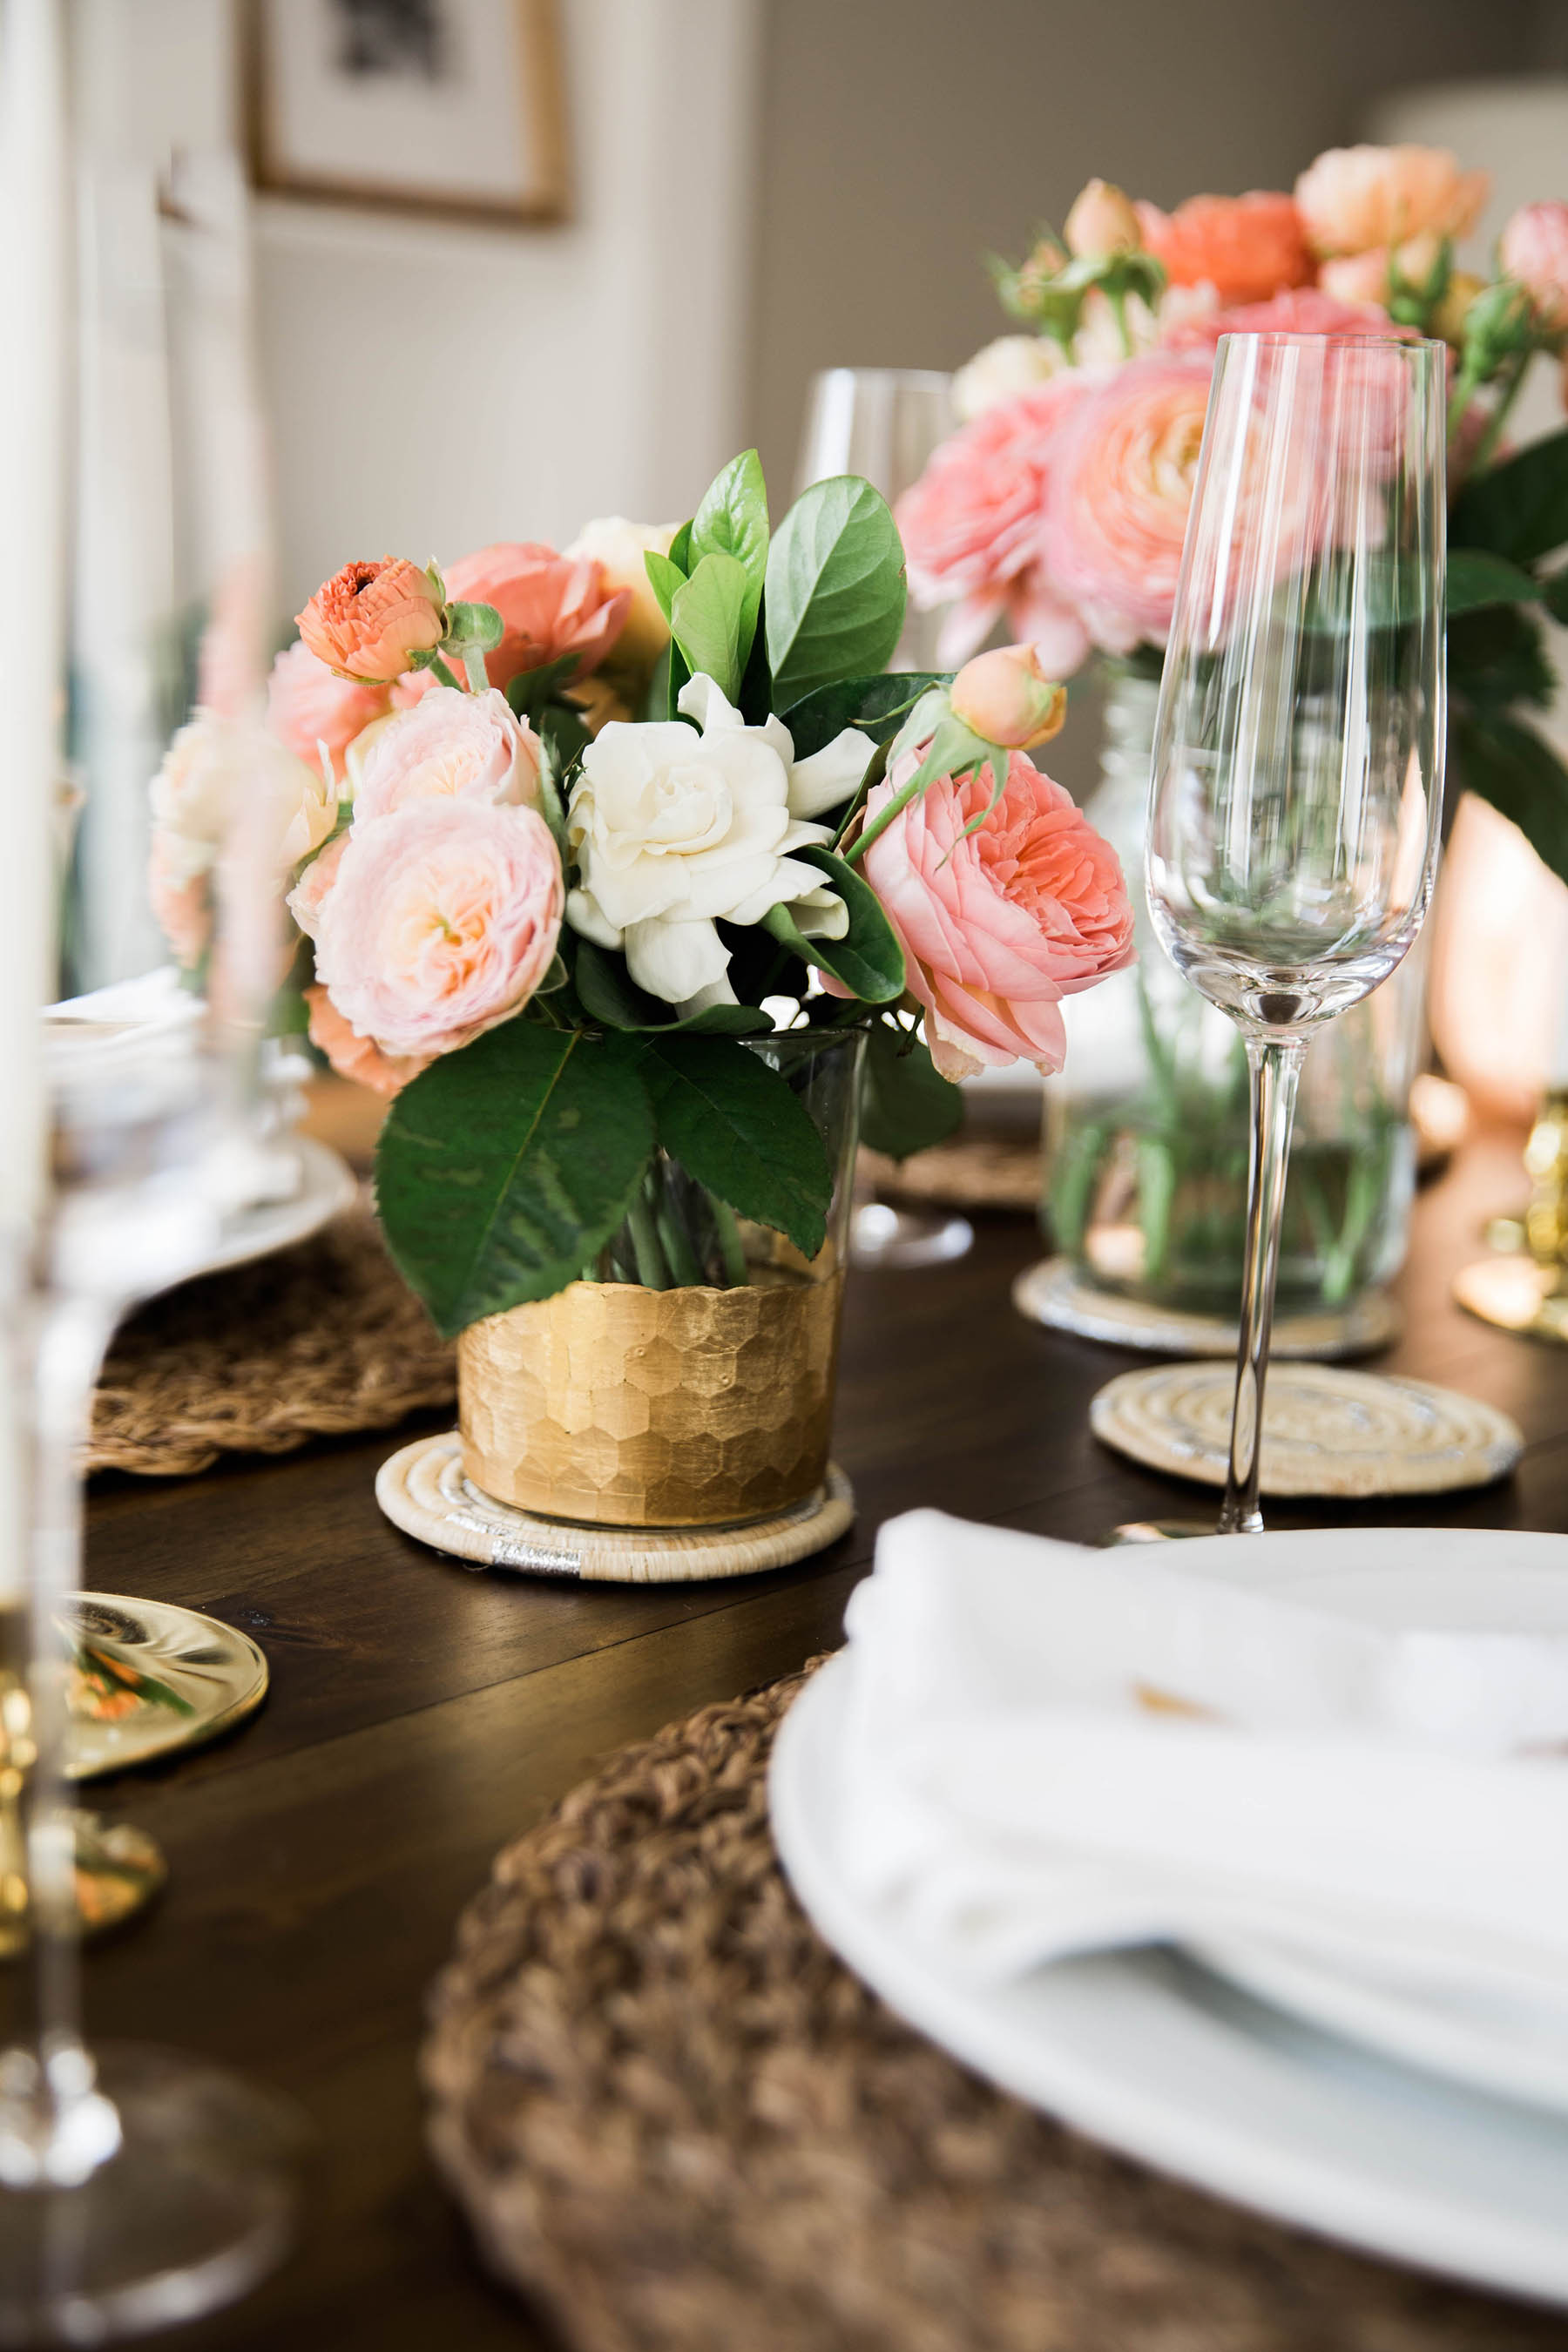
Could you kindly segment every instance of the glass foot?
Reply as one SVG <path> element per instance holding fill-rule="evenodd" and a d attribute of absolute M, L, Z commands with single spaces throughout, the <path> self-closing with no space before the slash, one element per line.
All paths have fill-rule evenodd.
<path fill-rule="evenodd" d="M 195 2319 L 243 2295 L 276 2267 L 289 2248 L 295 2228 L 302 2127 L 287 2106 L 218 2069 L 163 2049 L 110 2044 L 97 2053 L 98 2084 L 119 2116 L 121 2147 L 79 2186 L 0 2190 L 0 2346 L 97 2345 Z"/>
<path fill-rule="evenodd" d="M 957 1214 L 942 1217 L 916 1214 L 877 1202 L 857 1208 L 851 1225 L 851 1263 L 863 1269 L 914 1269 L 950 1262 L 964 1255 L 973 1244 L 973 1230 L 968 1220 Z"/>
<path fill-rule="evenodd" d="M 140 1912 L 163 1888 L 169 1874 L 161 1850 L 152 1838 L 131 1823 L 105 1823 L 98 1815 L 79 1810 L 72 1814 L 75 1845 L 75 1878 L 79 1934 L 93 1937 L 119 1927 Z M 0 1963 L 19 1958 L 26 1943 L 26 1911 L 5 1900 L 13 1881 L 8 1874 L 0 1879 Z M 0 2326 L 0 2346 L 7 2341 Z"/>
<path fill-rule="evenodd" d="M 1102 1540 L 1105 1548 L 1133 1544 L 1141 1544 L 1213 1537 L 1219 1531 L 1214 1520 L 1173 1520 L 1129 1522 L 1119 1525 Z"/>

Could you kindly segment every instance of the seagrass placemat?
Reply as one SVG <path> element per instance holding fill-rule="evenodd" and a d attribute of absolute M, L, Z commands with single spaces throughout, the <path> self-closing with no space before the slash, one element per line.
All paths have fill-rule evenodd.
<path fill-rule="evenodd" d="M 878 1195 L 890 1202 L 962 1208 L 1037 1211 L 1042 1183 L 1040 1146 L 1037 1138 L 960 1136 L 947 1142 L 930 1146 L 900 1162 L 863 1147 L 860 1155 L 860 1174 Z"/>
<path fill-rule="evenodd" d="M 1287 2231 L 1121 2160 L 990 2087 L 906 2028 L 829 1953 L 792 1898 L 773 1855 L 764 1776 L 773 1730 L 803 1675 L 732 1704 L 709 1706 L 613 1759 L 538 1828 L 506 1847 L 458 1928 L 456 1955 L 434 1987 L 424 2063 L 433 2149 L 495 2270 L 548 2309 L 573 2352 L 1545 2352 L 1568 2347 L 1568 2319 L 1455 2289 Z"/>
<path fill-rule="evenodd" d="M 242 1267 L 195 1280 L 148 1303 L 117 1334 L 96 1395 L 88 1467 L 169 1475 L 205 1470 L 224 1452 L 284 1453 L 315 1437 L 392 1427 L 418 1409 L 446 1405 L 456 1393 L 455 1352 L 438 1335 L 387 1257 L 369 1206 L 365 1201 L 313 1239 Z"/>

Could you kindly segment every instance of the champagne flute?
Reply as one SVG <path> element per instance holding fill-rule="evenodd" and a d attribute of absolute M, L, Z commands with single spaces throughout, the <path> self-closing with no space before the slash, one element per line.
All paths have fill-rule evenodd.
<path fill-rule="evenodd" d="M 839 367 L 818 373 L 811 386 L 796 481 L 796 494 L 819 480 L 851 472 L 865 478 L 891 504 L 920 478 L 933 453 L 956 427 L 950 377 L 937 371 Z M 851 1260 L 862 1267 L 910 1269 L 961 1258 L 973 1244 L 973 1228 L 962 1215 L 925 1216 L 863 1199 L 856 1208 L 851 1228 Z M 938 670 L 937 645 L 942 611 L 919 612 L 911 607 L 889 668 L 895 670 Z"/>
<path fill-rule="evenodd" d="M 1147 884 L 1155 932 L 1183 975 L 1237 1024 L 1251 1074 L 1252 1141 L 1235 1408 L 1220 1532 L 1259 1532 L 1259 1447 L 1287 1160 L 1299 1071 L 1312 1031 L 1376 989 L 1412 946 L 1428 908 L 1439 847 L 1445 752 L 1445 346 L 1433 341 L 1233 333 L 1219 341 L 1155 725 L 1147 855 Z"/>

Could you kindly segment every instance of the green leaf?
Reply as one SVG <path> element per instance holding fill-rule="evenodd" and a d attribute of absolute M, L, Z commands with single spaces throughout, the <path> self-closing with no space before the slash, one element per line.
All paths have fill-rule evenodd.
<path fill-rule="evenodd" d="M 743 615 L 749 589 L 745 568 L 735 557 L 719 552 L 703 555 L 689 580 L 683 583 L 673 597 L 670 616 L 672 635 L 692 676 L 701 671 L 713 678 L 731 704 L 738 701 L 743 667 Z"/>
<path fill-rule="evenodd" d="M 1552 618 L 1560 624 L 1568 625 L 1568 566 L 1552 574 L 1543 584 L 1542 592 L 1545 607 Z"/>
<path fill-rule="evenodd" d="M 1479 708 L 1500 710 L 1521 700 L 1546 709 L 1554 698 L 1558 682 L 1546 651 L 1542 627 L 1535 616 L 1515 604 L 1491 607 L 1454 618 L 1447 629 L 1448 677 L 1451 695 Z"/>
<path fill-rule="evenodd" d="M 1468 482 L 1455 505 L 1450 520 L 1450 546 L 1489 550 L 1523 565 L 1568 541 L 1568 426 L 1552 435 L 1535 441 Z"/>
<path fill-rule="evenodd" d="M 623 957 L 584 939 L 578 940 L 574 978 L 578 997 L 589 1021 L 628 1033 L 695 1032 L 742 1036 L 768 1034 L 772 1025 L 768 1016 L 752 1005 L 715 1005 L 682 1019 L 673 1006 L 638 989 L 629 977 Z"/>
<path fill-rule="evenodd" d="M 688 1034 L 658 1039 L 647 1049 L 646 1076 L 654 1100 L 659 1141 L 665 1150 L 738 1214 L 784 1234 L 806 1258 L 814 1258 L 823 1246 L 833 1181 L 824 1144 L 809 1116 L 784 1076 L 734 1040 Z"/>
<path fill-rule="evenodd" d="M 765 482 L 758 453 L 753 448 L 734 458 L 718 476 L 703 498 L 690 525 L 689 552 L 698 559 L 713 552 L 727 554 L 741 562 L 748 578 L 741 625 L 741 658 L 742 673 L 754 638 L 765 577 L 769 542 L 769 524 Z"/>
<path fill-rule="evenodd" d="M 471 645 L 487 651 L 500 644 L 504 634 L 504 625 L 500 612 L 489 604 L 460 602 L 448 606 L 446 643 L 459 648 Z"/>
<path fill-rule="evenodd" d="M 689 576 L 692 568 L 691 556 L 691 521 L 688 520 L 679 527 L 673 540 L 668 552 L 670 560 L 684 576 Z"/>
<path fill-rule="evenodd" d="M 434 1064 L 397 1096 L 383 1131 L 376 1161 L 376 1202 L 393 1258 L 447 1337 L 478 1319 L 563 1289 L 620 1226 L 655 1142 L 654 1118 L 637 1046 L 627 1039 L 555 1030 L 516 1018 Z"/>
<path fill-rule="evenodd" d="M 687 574 L 666 555 L 650 549 L 644 555 L 645 569 L 667 623 L 670 620 L 675 596 L 687 579 Z"/>
<path fill-rule="evenodd" d="M 515 673 L 506 683 L 505 691 L 510 705 L 515 715 L 534 722 L 548 702 L 558 698 L 558 689 L 571 681 L 583 664 L 581 654 L 568 654 L 549 664 Z"/>
<path fill-rule="evenodd" d="M 808 846 L 790 851 L 791 857 L 817 867 L 846 903 L 849 913 L 849 932 L 838 940 L 806 937 L 800 932 L 785 905 L 775 906 L 763 919 L 772 935 L 808 963 L 832 972 L 858 998 L 869 1003 L 892 1003 L 903 993 L 906 979 L 903 951 L 874 890 L 847 861 L 825 847 Z"/>
<path fill-rule="evenodd" d="M 951 685 L 952 674 L 915 672 L 850 677 L 815 689 L 780 714 L 793 739 L 796 759 L 807 758 L 834 740 L 847 726 L 860 729 L 879 743 L 889 741 L 922 694 L 933 688 Z"/>
<path fill-rule="evenodd" d="M 1457 548 L 1450 552 L 1447 563 L 1446 609 L 1450 618 L 1486 607 L 1539 600 L 1543 591 L 1532 576 L 1500 556 L 1482 550 Z"/>
<path fill-rule="evenodd" d="M 886 1022 L 878 1022 L 868 1032 L 860 1109 L 860 1139 L 870 1148 L 900 1160 L 952 1135 L 962 1121 L 963 1104 L 961 1089 L 938 1075 L 922 1038 Z"/>
<path fill-rule="evenodd" d="M 1553 749 L 1530 728 L 1500 715 L 1476 715 L 1455 711 L 1450 723 L 1462 781 L 1519 827 L 1542 861 L 1558 877 L 1568 881 L 1568 772 Z"/>
<path fill-rule="evenodd" d="M 786 708 L 821 686 L 883 668 L 901 632 L 906 599 L 903 552 L 891 512 L 872 485 L 855 476 L 843 476 L 818 482 L 805 491 L 784 518 L 769 551 L 766 579 L 766 646 L 777 699 Z"/>

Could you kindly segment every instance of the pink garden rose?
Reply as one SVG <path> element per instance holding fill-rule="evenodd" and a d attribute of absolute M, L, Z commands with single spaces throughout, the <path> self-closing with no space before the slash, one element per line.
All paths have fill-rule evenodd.
<path fill-rule="evenodd" d="M 353 828 L 313 913 L 317 973 L 342 1020 L 391 1057 L 429 1055 L 454 1051 L 520 1011 L 543 979 L 553 959 L 563 910 L 563 880 L 556 845 L 543 819 L 531 809 L 441 797 L 417 800 Z"/>
<path fill-rule="evenodd" d="M 513 716 L 503 693 L 491 687 L 480 695 L 434 686 L 414 707 L 398 712 L 370 745 L 357 776 L 354 803 L 355 824 L 385 814 L 414 800 L 439 797 L 474 800 L 493 804 L 537 804 L 542 747 L 535 732 Z"/>
<path fill-rule="evenodd" d="M 296 618 L 303 643 L 336 675 L 359 680 L 390 684 L 409 669 L 412 655 L 438 646 L 444 635 L 444 608 L 432 576 L 404 558 L 351 562 L 321 587 Z"/>
<path fill-rule="evenodd" d="M 384 1055 L 373 1040 L 360 1035 L 335 1009 L 326 988 L 317 982 L 302 992 L 309 1010 L 309 1035 L 339 1076 L 389 1098 L 429 1066 L 432 1055 L 395 1057 Z"/>
<path fill-rule="evenodd" d="M 1026 1058 L 1046 1074 L 1060 1068 L 1067 1046 L 1059 1002 L 1132 961 L 1133 916 L 1116 854 L 1089 824 L 1065 790 L 1015 751 L 1000 803 L 976 833 L 962 839 L 964 826 L 988 806 L 991 776 L 938 781 L 902 812 L 866 852 L 862 866 L 904 949 L 908 988 L 925 1008 L 927 1040 L 939 1072 L 953 1080 Z M 879 814 L 913 773 L 924 746 L 905 752 L 867 801 L 868 822 Z"/>
<path fill-rule="evenodd" d="M 334 778 L 341 784 L 344 775 L 343 756 L 353 739 L 390 708 L 390 688 L 337 677 L 301 639 L 279 653 L 274 661 L 268 686 L 267 718 L 270 731 L 295 755 L 313 767 L 319 764 L 321 745 L 325 745 Z"/>
<path fill-rule="evenodd" d="M 1421 234 L 1462 237 L 1473 227 L 1489 193 L 1489 176 L 1484 172 L 1461 172 L 1451 152 L 1414 145 L 1388 146 L 1361 145 L 1325 152 L 1298 178 L 1294 196 L 1312 247 L 1321 256 L 1352 255 L 1394 247 Z"/>
<path fill-rule="evenodd" d="M 1505 226 L 1500 241 L 1499 257 L 1503 272 L 1527 289 L 1538 320 L 1550 332 L 1568 329 L 1568 202 L 1552 201 L 1529 205 L 1515 212 Z"/>
<path fill-rule="evenodd" d="M 515 675 L 553 663 L 570 654 L 578 656 L 571 677 L 577 679 L 596 667 L 616 645 L 632 605 L 629 589 L 609 590 L 597 560 L 562 556 L 545 543 L 506 543 L 489 545 L 451 564 L 445 575 L 451 599 L 489 604 L 500 613 L 504 636 L 485 656 L 490 685 L 503 688 Z"/>
<path fill-rule="evenodd" d="M 1237 197 L 1197 195 L 1168 214 L 1143 201 L 1136 208 L 1144 247 L 1163 263 L 1171 286 L 1211 285 L 1223 302 L 1258 302 L 1282 290 L 1310 282 L 1314 263 L 1295 200 L 1287 194 L 1255 192 Z"/>
<path fill-rule="evenodd" d="M 1141 641 L 1163 642 L 1169 630 L 1212 373 L 1207 356 L 1158 353 L 1131 362 L 1080 401 L 1055 442 L 1043 538 L 1055 589 L 1075 607 L 1094 643 L 1111 653 L 1128 653 Z"/>
<path fill-rule="evenodd" d="M 1174 322 L 1164 338 L 1166 349 L 1183 352 L 1214 352 L 1222 335 L 1234 332 L 1364 337 L 1370 335 L 1414 336 L 1417 331 L 1395 327 L 1374 300 L 1343 300 L 1310 287 L 1283 292 L 1267 301 L 1231 307 Z"/>

